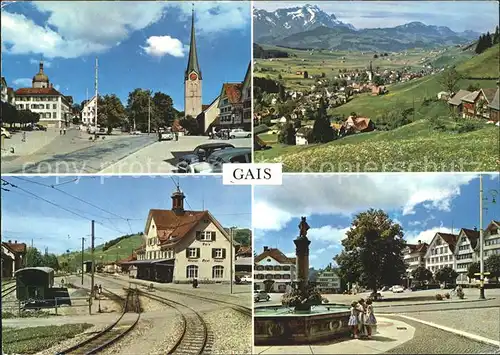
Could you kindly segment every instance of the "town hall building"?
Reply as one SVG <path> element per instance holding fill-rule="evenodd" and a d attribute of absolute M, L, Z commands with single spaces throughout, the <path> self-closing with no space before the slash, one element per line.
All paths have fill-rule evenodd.
<path fill-rule="evenodd" d="M 201 283 L 206 282 L 229 282 L 231 278 L 230 268 L 232 264 L 233 274 L 238 243 L 233 242 L 233 250 L 231 254 L 231 237 L 213 215 L 208 211 L 191 211 L 183 209 L 185 196 L 179 189 L 172 194 L 172 210 L 150 209 L 147 219 L 144 232 L 144 244 L 136 251 L 137 259 L 122 264 L 136 267 L 138 279 L 170 283 L 189 283 L 196 279 Z M 231 255 L 234 257 L 231 265 Z"/>

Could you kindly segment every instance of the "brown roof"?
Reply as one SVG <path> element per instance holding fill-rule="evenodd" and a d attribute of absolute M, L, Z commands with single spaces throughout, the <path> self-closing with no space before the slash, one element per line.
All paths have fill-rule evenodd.
<path fill-rule="evenodd" d="M 480 235 L 479 232 L 480 231 L 464 228 L 461 229 L 468 239 L 469 239 L 472 249 L 475 249 Z"/>
<path fill-rule="evenodd" d="M 410 253 L 419 252 L 425 253 L 427 250 L 429 246 L 427 243 L 422 243 L 418 244 L 407 244 L 407 246 L 410 250 Z"/>
<path fill-rule="evenodd" d="M 124 259 L 118 261 L 115 263 L 119 264 L 123 263 L 137 260 L 137 256 L 136 253 L 133 252 L 132 255 L 131 255 Z"/>
<path fill-rule="evenodd" d="M 448 100 L 448 103 L 452 105 L 457 106 L 461 104 L 462 103 L 461 99 L 466 96 L 470 94 L 471 94 L 471 92 L 466 90 L 459 90 L 453 97 Z"/>
<path fill-rule="evenodd" d="M 474 103 L 478 97 L 480 93 L 480 90 L 479 90 L 472 92 L 461 98 L 462 101 L 466 101 L 472 103 Z"/>
<path fill-rule="evenodd" d="M 351 119 L 354 125 L 354 128 L 359 131 L 363 131 L 369 128 L 371 121 L 372 120 L 366 117 L 358 117 L 352 118 L 354 117 L 350 116 L 349 115 L 348 120 Z"/>
<path fill-rule="evenodd" d="M 15 93 L 16 96 L 31 95 L 46 95 L 59 96 L 63 96 L 61 93 L 52 87 L 47 87 L 49 88 L 21 88 L 16 90 Z"/>
<path fill-rule="evenodd" d="M 484 88 L 486 89 L 482 89 L 482 91 L 485 97 L 489 104 L 490 103 L 494 100 L 495 95 L 497 91 L 497 88 Z"/>
<path fill-rule="evenodd" d="M 177 214 L 171 210 L 151 209 L 148 216 L 148 221 L 147 219 L 145 234 L 148 232 L 151 221 L 153 220 L 156 226 L 157 234 L 161 244 L 174 244 L 184 237 L 194 228 L 198 225 L 201 220 L 209 218 L 208 211 L 186 211 L 182 214 Z"/>
<path fill-rule="evenodd" d="M 237 252 L 236 251 L 236 255 L 243 255 L 247 254 L 251 255 L 252 253 L 252 247 L 250 246 L 240 246 Z"/>
<path fill-rule="evenodd" d="M 489 107 L 490 107 L 496 110 L 500 110 L 500 102 L 499 104 L 500 98 L 499 99 L 500 93 L 500 89 L 497 89 L 493 99 L 494 100 L 490 101 Z"/>
<path fill-rule="evenodd" d="M 3 242 L 2 244 L 4 245 L 15 253 L 26 253 L 27 247 L 28 246 L 24 243 L 17 243 Z"/>
<path fill-rule="evenodd" d="M 438 232 L 437 234 L 448 244 L 451 251 L 453 252 L 455 248 L 458 239 L 458 235 L 453 234 L 445 233 Z"/>
<path fill-rule="evenodd" d="M 254 262 L 256 263 L 268 257 L 270 257 L 274 259 L 278 262 L 282 264 L 294 264 L 295 262 L 295 258 L 289 258 L 278 249 L 276 248 L 268 248 L 267 250 L 255 257 Z"/>
<path fill-rule="evenodd" d="M 239 103 L 241 102 L 242 96 L 242 83 L 227 83 L 223 84 L 223 91 L 227 97 L 230 103 L 234 104 Z"/>

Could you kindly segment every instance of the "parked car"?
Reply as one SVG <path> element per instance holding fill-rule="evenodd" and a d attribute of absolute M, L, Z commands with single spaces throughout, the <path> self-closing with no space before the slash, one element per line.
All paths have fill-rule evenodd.
<path fill-rule="evenodd" d="M 256 302 L 263 301 L 261 300 L 269 301 L 270 299 L 270 298 L 269 294 L 264 291 L 254 292 L 254 301 Z"/>
<path fill-rule="evenodd" d="M 252 281 L 252 280 L 251 276 L 247 275 L 245 275 L 241 277 L 240 280 L 241 283 L 251 283 Z"/>
<path fill-rule="evenodd" d="M 34 127 L 34 130 L 45 131 L 47 131 L 47 128 L 45 126 L 38 124 L 37 123 Z"/>
<path fill-rule="evenodd" d="M 188 172 L 193 173 L 221 173 L 223 168 L 223 164 L 232 163 L 251 163 L 251 148 L 226 148 L 226 149 L 217 151 L 211 154 L 208 158 L 206 162 L 200 162 L 189 165 Z"/>
<path fill-rule="evenodd" d="M 11 138 L 11 133 L 4 128 L 2 126 L 1 131 L 1 136 L 7 138 Z"/>
<path fill-rule="evenodd" d="M 188 154 L 181 157 L 177 165 L 177 171 L 180 173 L 185 173 L 190 172 L 189 165 L 201 162 L 205 162 L 210 155 L 215 152 L 229 148 L 234 148 L 233 144 L 218 142 L 216 143 L 208 143 L 200 145 L 195 148 L 191 154 Z"/>
<path fill-rule="evenodd" d="M 246 131 L 242 129 L 233 129 L 229 132 L 229 136 L 231 139 L 240 138 L 250 138 L 251 136 L 251 132 Z"/>
<path fill-rule="evenodd" d="M 158 131 L 159 141 L 166 140 L 173 140 L 174 137 L 173 133 L 169 130 L 161 129 Z"/>
<path fill-rule="evenodd" d="M 404 292 L 404 288 L 402 286 L 398 285 L 394 285 L 393 287 L 392 285 L 392 292 L 395 293 L 402 293 Z"/>
<path fill-rule="evenodd" d="M 137 130 L 135 131 L 131 131 L 130 134 L 133 135 L 140 135 L 143 133 L 141 131 Z"/>

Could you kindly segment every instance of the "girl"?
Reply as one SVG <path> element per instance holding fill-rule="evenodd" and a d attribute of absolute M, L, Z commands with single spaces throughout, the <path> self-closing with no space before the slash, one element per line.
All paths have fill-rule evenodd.
<path fill-rule="evenodd" d="M 373 309 L 372 302 L 371 300 L 367 300 L 366 303 L 366 318 L 365 322 L 368 335 L 368 338 L 371 338 L 372 332 L 372 327 L 376 325 L 377 323 L 374 313 Z"/>
<path fill-rule="evenodd" d="M 359 333 L 360 337 L 366 337 L 367 335 L 367 331 L 365 326 L 366 316 L 366 304 L 364 299 L 360 299 L 358 302 L 359 316 Z"/>
<path fill-rule="evenodd" d="M 347 325 L 351 327 L 353 333 L 353 337 L 356 339 L 358 338 L 358 334 L 359 316 L 359 312 L 358 303 L 355 301 L 353 301 L 350 308 L 351 314 Z"/>

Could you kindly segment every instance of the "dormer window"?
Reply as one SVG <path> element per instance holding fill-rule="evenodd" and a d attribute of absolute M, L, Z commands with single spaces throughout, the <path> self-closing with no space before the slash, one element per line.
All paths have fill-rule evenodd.
<path fill-rule="evenodd" d="M 216 239 L 216 232 L 212 231 L 197 231 L 196 234 L 196 239 L 202 241 L 215 241 Z"/>

